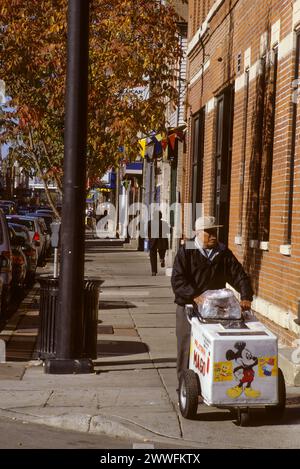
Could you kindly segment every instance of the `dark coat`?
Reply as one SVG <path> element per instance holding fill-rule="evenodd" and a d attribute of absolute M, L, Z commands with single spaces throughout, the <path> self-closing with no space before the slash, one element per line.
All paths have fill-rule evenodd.
<path fill-rule="evenodd" d="M 148 231 L 149 245 L 149 249 L 153 249 L 166 250 L 168 249 L 168 239 L 166 236 L 169 232 L 169 226 L 165 221 L 161 220 L 159 220 L 159 225 L 157 228 L 150 220 L 148 223 Z"/>
<path fill-rule="evenodd" d="M 180 247 L 176 256 L 173 267 L 171 283 L 175 296 L 175 303 L 182 306 L 189 303 L 192 303 L 194 298 L 209 290 L 225 288 L 227 282 L 241 294 L 241 299 L 252 301 L 253 293 L 250 280 L 242 266 L 230 250 L 224 246 L 220 245 L 221 252 L 211 261 L 204 256 L 198 249 L 186 249 L 184 245 Z"/>

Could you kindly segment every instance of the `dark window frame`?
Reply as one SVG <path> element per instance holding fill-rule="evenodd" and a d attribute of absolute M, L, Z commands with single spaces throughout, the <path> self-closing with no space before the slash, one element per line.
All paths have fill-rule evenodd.
<path fill-rule="evenodd" d="M 196 208 L 198 204 L 203 202 L 203 170 L 204 150 L 205 128 L 205 107 L 204 107 L 192 117 L 192 186 L 192 220 L 194 225 L 197 215 L 202 215 L 197 213 Z"/>
<path fill-rule="evenodd" d="M 216 223 L 223 226 L 219 230 L 219 239 L 226 244 L 228 243 L 229 225 L 230 203 L 231 181 L 232 148 L 233 134 L 234 110 L 234 89 L 233 85 L 228 85 L 217 98 L 216 114 L 215 145 L 215 157 L 214 165 L 215 169 L 213 203 L 213 214 L 216 219 Z"/>
<path fill-rule="evenodd" d="M 291 148 L 289 176 L 288 201 L 287 226 L 286 236 L 285 243 L 290 245 L 292 241 L 293 208 L 294 186 L 295 158 L 296 144 L 297 121 L 298 105 L 297 102 L 292 102 L 292 127 Z M 296 42 L 295 61 L 294 76 L 294 80 L 299 80 L 300 56 L 300 30 L 296 30 Z M 299 90 L 299 85 L 297 85 L 297 86 Z"/>
<path fill-rule="evenodd" d="M 269 86 L 272 86 L 272 93 L 270 98 L 270 89 L 268 93 L 268 101 L 265 107 L 270 108 L 271 110 L 271 115 L 264 114 L 264 124 L 265 138 L 263 152 L 266 153 L 266 165 L 264 187 L 264 193 L 260 193 L 260 219 L 259 223 L 261 232 L 260 239 L 267 242 L 269 241 L 270 233 L 271 200 L 272 179 L 273 167 L 273 155 L 274 149 L 275 127 L 276 103 L 278 71 L 278 44 L 272 48 L 273 56 L 273 62 L 270 67 L 270 78 Z M 269 124 L 267 121 L 269 118 Z M 269 131 L 270 135 L 267 135 Z"/>

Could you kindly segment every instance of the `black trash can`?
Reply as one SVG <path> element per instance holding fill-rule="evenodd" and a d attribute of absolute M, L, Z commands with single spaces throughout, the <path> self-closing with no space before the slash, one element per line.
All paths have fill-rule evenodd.
<path fill-rule="evenodd" d="M 40 288 L 40 324 L 37 345 L 37 353 L 39 358 L 43 359 L 56 358 L 55 328 L 58 311 L 59 280 L 52 277 L 39 278 Z M 96 279 L 85 279 L 83 292 L 84 298 L 83 327 L 83 358 L 97 358 L 97 332 L 100 286 L 104 281 Z"/>
<path fill-rule="evenodd" d="M 55 358 L 56 354 L 55 339 L 55 325 L 57 313 L 58 303 L 59 279 L 49 277 L 39 278 L 40 288 L 40 296 L 39 319 L 40 317 L 39 331 L 37 343 L 37 351 L 39 358 L 43 359 L 50 358 Z"/>

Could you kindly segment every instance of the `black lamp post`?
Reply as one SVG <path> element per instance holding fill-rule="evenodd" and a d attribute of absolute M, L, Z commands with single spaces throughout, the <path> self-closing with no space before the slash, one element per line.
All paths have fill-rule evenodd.
<path fill-rule="evenodd" d="M 45 364 L 45 371 L 49 373 L 56 373 L 91 372 L 93 369 L 92 360 L 82 357 L 83 325 L 84 256 L 84 227 L 86 188 L 86 155 L 87 131 L 88 74 L 89 38 L 89 0 L 69 0 L 68 7 L 68 38 L 67 71 L 65 115 L 64 187 L 61 234 L 61 265 L 60 269 L 58 314 L 56 324 L 56 358 L 47 360 Z"/>

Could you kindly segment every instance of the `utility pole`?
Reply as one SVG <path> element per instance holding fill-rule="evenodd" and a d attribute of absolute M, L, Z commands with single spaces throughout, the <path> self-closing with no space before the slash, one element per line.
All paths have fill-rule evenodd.
<path fill-rule="evenodd" d="M 86 179 L 87 110 L 88 96 L 89 20 L 89 0 L 68 0 L 68 38 L 65 116 L 64 167 L 64 191 L 62 214 L 61 237 L 61 259 L 59 285 L 58 314 L 56 325 L 56 358 L 47 360 L 45 364 L 47 373 L 58 373 L 91 372 L 93 368 L 92 361 L 87 358 L 82 358 L 83 336 L 83 307 L 84 285 L 84 261 L 85 227 L 84 222 Z"/>

